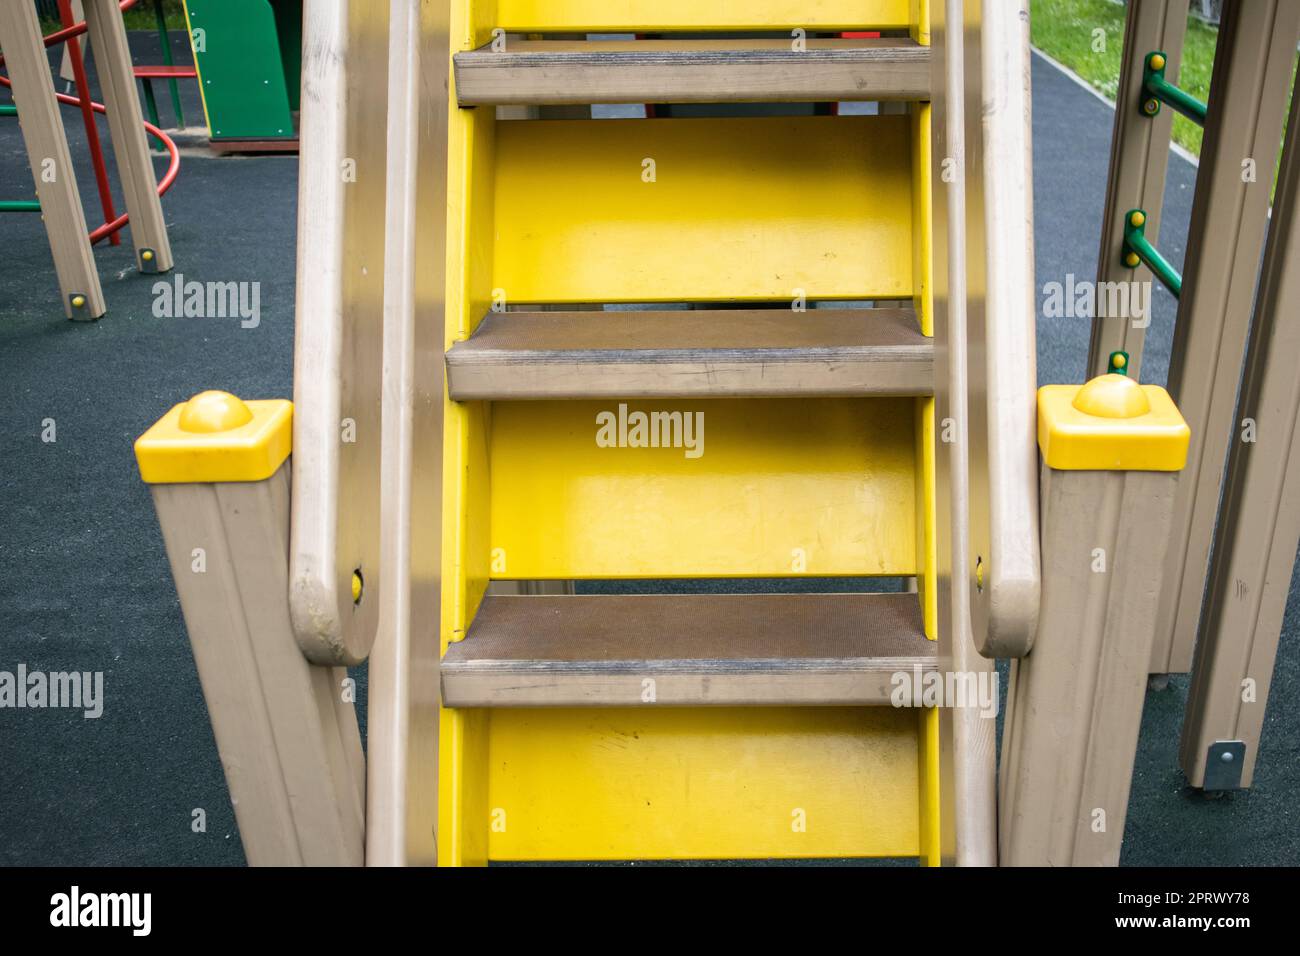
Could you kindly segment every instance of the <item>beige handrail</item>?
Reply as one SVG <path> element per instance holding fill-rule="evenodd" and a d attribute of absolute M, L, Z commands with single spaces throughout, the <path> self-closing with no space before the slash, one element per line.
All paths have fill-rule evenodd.
<path fill-rule="evenodd" d="M 380 581 L 380 481 L 385 172 L 386 32 L 381 21 L 355 0 L 308 5 L 304 15 L 294 378 L 295 399 L 290 594 L 292 618 L 299 645 L 312 663 L 350 665 L 364 661 L 375 639 Z M 368 30 L 357 29 L 357 20 L 370 16 Z"/>
<path fill-rule="evenodd" d="M 1037 625 L 1040 587 L 1036 428 L 1035 296 L 1032 191 L 1030 46 L 1028 1 L 982 3 L 981 47 L 984 245 L 983 309 L 972 308 L 969 384 L 971 413 L 971 565 L 975 578 L 971 593 L 972 633 L 976 647 L 986 658 L 1021 657 L 1029 652 Z"/>

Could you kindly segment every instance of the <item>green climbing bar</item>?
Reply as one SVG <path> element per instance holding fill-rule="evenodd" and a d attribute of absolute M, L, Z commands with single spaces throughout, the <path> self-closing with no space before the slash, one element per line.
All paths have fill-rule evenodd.
<path fill-rule="evenodd" d="M 1158 51 L 1148 54 L 1145 63 L 1143 87 L 1144 95 L 1141 107 L 1145 115 L 1152 116 L 1158 114 L 1162 102 L 1167 104 L 1177 112 L 1203 127 L 1206 121 L 1207 105 L 1169 82 L 1165 77 L 1167 58 L 1163 52 Z"/>
<path fill-rule="evenodd" d="M 1141 264 L 1146 265 L 1151 271 L 1170 291 L 1176 298 L 1181 296 L 1182 278 L 1180 274 L 1145 237 L 1146 214 L 1144 210 L 1134 209 L 1126 213 L 1124 236 L 1124 258 L 1126 267 L 1135 268 Z"/>

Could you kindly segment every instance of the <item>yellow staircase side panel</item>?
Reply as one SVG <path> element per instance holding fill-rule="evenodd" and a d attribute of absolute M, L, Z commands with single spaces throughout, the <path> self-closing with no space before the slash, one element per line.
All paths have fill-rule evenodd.
<path fill-rule="evenodd" d="M 917 711 L 908 708 L 620 709 L 502 709 L 490 714 L 489 787 L 489 857 L 494 860 L 727 859 L 869 857 L 913 857 L 919 854 L 918 813 Z"/>
<path fill-rule="evenodd" d="M 910 22 L 910 36 L 921 45 L 930 46 L 931 39 L 930 0 L 910 0 L 909 18 Z"/>
<path fill-rule="evenodd" d="M 764 399 L 651 402 L 505 402 L 493 404 L 491 439 L 491 541 L 493 578 L 643 578 L 828 575 L 901 576 L 917 574 L 915 398 L 891 399 Z M 676 411 L 699 430 L 698 457 L 685 447 L 667 447 L 631 447 L 637 413 Z M 627 442 L 618 434 L 625 420 Z"/>
<path fill-rule="evenodd" d="M 544 0 L 498 0 L 498 21 L 505 30 L 523 32 L 647 32 L 764 29 L 849 30 L 909 28 L 913 0 L 702 0 Z"/>
<path fill-rule="evenodd" d="M 917 540 L 917 558 L 918 562 L 917 583 L 926 636 L 932 641 L 938 638 L 938 590 L 936 524 L 935 517 L 936 497 L 935 478 L 935 403 L 933 398 L 918 398 L 916 402 L 916 464 L 916 489 L 917 508 L 915 525 Z"/>
<path fill-rule="evenodd" d="M 923 335 L 933 336 L 934 315 L 931 160 L 931 104 L 922 103 L 909 106 L 909 117 L 911 121 L 914 235 L 914 284 L 913 306 Z M 917 530 L 918 585 L 927 635 L 932 640 L 937 638 L 937 582 L 935 458 L 935 404 L 932 398 L 917 399 L 916 428 Z M 928 43 L 928 7 L 924 0 L 912 0 L 919 3 Z"/>
<path fill-rule="evenodd" d="M 941 817 L 940 808 L 940 730 L 941 710 L 934 708 L 923 708 L 918 711 L 919 730 L 918 735 L 918 772 L 919 776 L 918 815 L 920 863 L 926 866 L 940 866 L 942 859 Z"/>
<path fill-rule="evenodd" d="M 932 157 L 931 106 L 927 103 L 910 105 L 908 114 L 911 122 L 912 193 L 914 232 L 913 257 L 913 307 L 918 318 L 922 334 L 933 337 L 933 266 L 931 161 Z"/>
<path fill-rule="evenodd" d="M 463 637 L 487 585 L 489 555 L 486 539 L 488 508 L 488 472 L 487 441 L 489 407 L 483 403 L 455 403 L 444 397 L 442 594 L 439 639 L 441 648 Z M 454 79 L 449 61 L 447 240 L 445 343 L 466 339 L 491 304 L 491 238 L 472 225 L 491 221 L 495 122 L 491 110 L 459 110 L 455 100 Z M 487 721 L 481 712 L 441 709 L 439 739 L 437 850 L 439 865 L 486 864 Z M 453 2 L 451 32 L 454 47 L 472 49 L 489 41 L 494 23 L 490 5 Z"/>
<path fill-rule="evenodd" d="M 917 543 L 920 568 L 917 578 L 926 635 L 931 640 L 938 640 L 938 581 L 935 399 L 928 397 L 917 399 Z M 913 304 L 923 335 L 934 336 L 932 133 L 932 111 L 930 103 L 917 103 L 908 107 L 912 123 L 912 161 L 915 243 Z M 940 760 L 941 756 L 940 721 L 946 716 L 937 708 L 922 708 L 918 712 L 918 818 L 920 863 L 927 866 L 941 866 L 942 857 Z M 912 0 L 912 38 L 922 45 L 930 45 L 929 0 Z"/>
<path fill-rule="evenodd" d="M 494 285 L 509 303 L 551 303 L 830 299 L 910 299 L 914 294 L 911 122 L 906 115 L 573 121 L 552 120 L 500 122 L 497 128 Z"/>

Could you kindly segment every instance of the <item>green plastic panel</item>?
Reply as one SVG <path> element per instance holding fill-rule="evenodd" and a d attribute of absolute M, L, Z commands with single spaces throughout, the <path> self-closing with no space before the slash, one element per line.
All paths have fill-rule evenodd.
<path fill-rule="evenodd" d="M 296 136 L 293 112 L 299 99 L 302 0 L 186 0 L 187 14 L 212 140 L 259 140 L 292 139 Z M 201 35 L 203 50 L 198 49 Z"/>

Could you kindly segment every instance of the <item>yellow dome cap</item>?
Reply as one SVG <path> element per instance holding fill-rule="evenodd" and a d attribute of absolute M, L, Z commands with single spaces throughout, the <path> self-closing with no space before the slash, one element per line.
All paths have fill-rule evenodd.
<path fill-rule="evenodd" d="M 252 412 L 243 401 L 228 392 L 216 390 L 208 390 L 198 394 L 182 405 L 177 426 L 185 432 L 207 434 L 231 430 L 247 424 L 254 418 Z"/>
<path fill-rule="evenodd" d="M 1073 407 L 1079 411 L 1095 417 L 1118 419 L 1135 418 L 1151 412 L 1151 403 L 1146 393 L 1136 381 L 1124 375 L 1116 374 L 1106 374 L 1093 379 L 1080 388 L 1072 403 Z"/>

